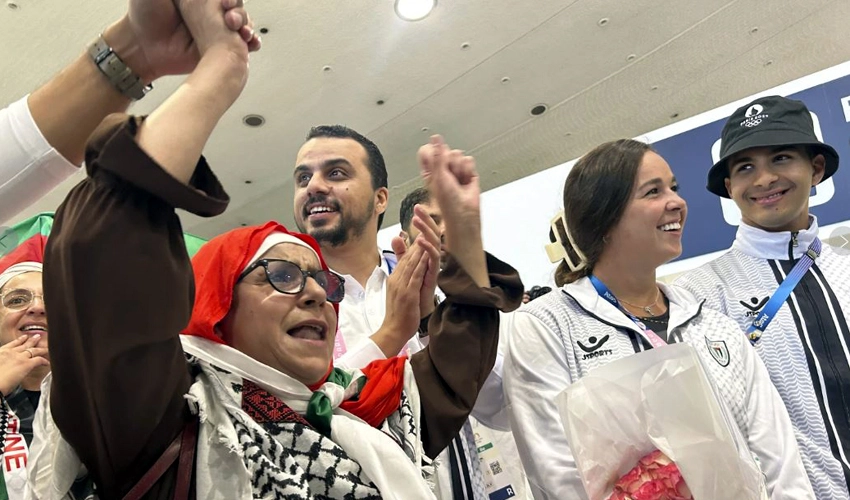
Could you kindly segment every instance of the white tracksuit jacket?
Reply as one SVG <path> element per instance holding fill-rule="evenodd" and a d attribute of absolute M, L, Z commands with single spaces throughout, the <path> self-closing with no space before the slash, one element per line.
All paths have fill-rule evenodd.
<path fill-rule="evenodd" d="M 584 277 L 524 306 L 513 315 L 504 378 L 506 401 L 519 451 L 535 498 L 564 500 L 587 499 L 556 408 L 555 396 L 594 368 L 650 348 L 635 324 L 621 311 L 599 296 L 588 279 Z M 670 342 L 688 342 L 696 349 L 752 451 L 759 458 L 771 498 L 794 500 L 815 498 L 802 464 L 788 415 L 760 360 L 739 327 L 726 316 L 705 308 L 686 290 L 659 284 L 669 301 L 668 337 Z M 708 345 L 725 346 L 728 356 L 713 357 Z"/>
<path fill-rule="evenodd" d="M 848 326 L 850 307 L 850 256 L 838 253 L 825 244 L 821 253 L 756 344 L 756 348 L 790 414 L 803 461 L 818 500 L 849 500 L 850 468 L 850 333 Z M 709 306 L 729 316 L 745 330 L 818 234 L 817 219 L 812 217 L 809 229 L 795 234 L 788 232 L 771 233 L 743 224 L 739 228 L 732 249 L 719 258 L 679 278 L 675 283 L 688 289 Z"/>

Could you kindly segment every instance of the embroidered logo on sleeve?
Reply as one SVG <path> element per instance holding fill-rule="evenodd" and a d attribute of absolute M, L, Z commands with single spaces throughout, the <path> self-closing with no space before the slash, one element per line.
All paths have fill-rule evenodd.
<path fill-rule="evenodd" d="M 719 340 L 711 340 L 707 337 L 705 337 L 707 347 L 713 359 L 722 367 L 727 367 L 730 362 L 730 355 L 725 341 Z"/>

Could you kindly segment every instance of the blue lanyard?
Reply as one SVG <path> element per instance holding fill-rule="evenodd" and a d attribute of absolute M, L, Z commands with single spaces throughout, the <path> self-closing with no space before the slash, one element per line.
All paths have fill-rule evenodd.
<path fill-rule="evenodd" d="M 382 253 L 382 256 L 387 265 L 388 270 L 388 274 L 392 274 L 397 263 L 397 258 L 395 254 L 387 251 Z M 393 259 L 389 258 L 392 255 Z"/>
<path fill-rule="evenodd" d="M 590 274 L 589 278 L 594 287 L 599 295 L 606 300 L 632 320 L 645 334 L 653 347 L 660 347 L 668 344 L 663 339 L 654 332 L 646 327 L 644 323 L 640 321 L 637 317 L 621 306 L 618 300 L 606 285 L 594 275 Z"/>
<path fill-rule="evenodd" d="M 786 277 L 748 328 L 746 332 L 751 343 L 755 345 L 760 338 L 781 307 L 788 298 L 793 290 L 807 272 L 821 252 L 822 248 L 822 242 L 816 237 L 810 245 L 805 253 Z"/>

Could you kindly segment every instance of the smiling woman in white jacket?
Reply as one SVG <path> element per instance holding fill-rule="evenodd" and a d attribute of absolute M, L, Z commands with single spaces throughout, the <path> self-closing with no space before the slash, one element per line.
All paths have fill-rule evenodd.
<path fill-rule="evenodd" d="M 555 224 L 553 248 L 564 260 L 555 278 L 561 288 L 523 307 L 511 317 L 508 355 L 505 367 L 505 395 L 518 447 L 535 499 L 587 499 L 555 404 L 555 396 L 592 369 L 665 343 L 686 342 L 694 347 L 762 469 L 771 499 L 805 499 L 814 497 L 797 449 L 789 417 L 761 361 L 736 323 L 720 313 L 704 308 L 701 301 L 685 290 L 655 282 L 655 268 L 681 254 L 681 235 L 688 211 L 668 164 L 646 144 L 628 139 L 600 145 L 580 160 L 571 170 L 564 189 L 564 217 Z"/>

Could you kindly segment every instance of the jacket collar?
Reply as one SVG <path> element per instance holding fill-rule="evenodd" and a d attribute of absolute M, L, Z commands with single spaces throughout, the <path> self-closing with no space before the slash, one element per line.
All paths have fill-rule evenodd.
<path fill-rule="evenodd" d="M 642 330 L 622 311 L 600 296 L 589 279 L 585 277 L 563 286 L 562 292 L 573 298 L 583 309 L 601 321 L 615 327 L 628 328 L 638 333 L 643 334 Z M 668 324 L 668 332 L 685 324 L 699 314 L 703 301 L 698 301 L 694 295 L 682 288 L 658 282 L 659 287 L 669 301 L 670 318 Z"/>
<path fill-rule="evenodd" d="M 796 260 L 802 256 L 817 236 L 818 232 L 818 224 L 817 219 L 814 215 L 810 215 L 810 225 L 808 229 L 800 231 L 795 234 L 789 231 L 771 232 L 748 225 L 742 222 L 739 226 L 732 248 L 752 257 L 765 259 Z M 796 245 L 793 244 L 796 236 Z"/>

